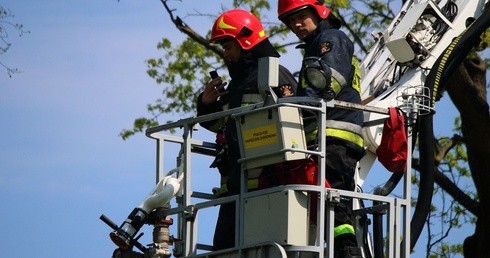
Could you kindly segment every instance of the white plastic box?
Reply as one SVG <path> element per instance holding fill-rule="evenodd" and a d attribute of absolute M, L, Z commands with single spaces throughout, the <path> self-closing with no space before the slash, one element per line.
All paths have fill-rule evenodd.
<path fill-rule="evenodd" d="M 255 244 L 272 241 L 284 245 L 289 245 L 304 246 L 308 245 L 308 198 L 306 193 L 301 191 L 288 190 L 245 199 L 244 208 L 244 245 Z"/>
<path fill-rule="evenodd" d="M 302 150 L 306 150 L 306 145 L 301 114 L 299 109 L 295 107 L 285 106 L 280 106 L 275 108 L 259 110 L 236 116 L 237 126 L 244 165 L 245 169 L 250 169 L 292 160 L 305 159 L 307 155 L 303 152 L 294 151 L 294 149 Z"/>

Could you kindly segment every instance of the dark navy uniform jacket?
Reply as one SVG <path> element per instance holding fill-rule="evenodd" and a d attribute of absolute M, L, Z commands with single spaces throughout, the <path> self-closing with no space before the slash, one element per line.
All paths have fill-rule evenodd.
<path fill-rule="evenodd" d="M 338 29 L 338 27 L 328 20 L 322 20 L 317 29 L 304 39 L 304 44 L 297 47 L 305 50 L 304 57 L 320 57 L 326 65 L 330 68 L 326 73 L 332 75 L 332 87 L 335 93 L 335 99 L 337 100 L 360 104 L 361 103 L 359 86 L 359 78 L 355 78 L 356 73 L 356 69 L 353 63 L 353 58 L 354 47 L 352 42 L 345 33 Z M 340 108 L 329 108 L 327 111 L 327 140 L 339 140 L 351 147 L 357 149 L 360 153 L 364 153 L 362 136 L 360 131 L 363 124 L 363 111 L 351 110 Z M 300 77 L 300 84 L 298 87 L 298 95 L 310 95 L 306 88 L 307 86 L 304 79 Z M 312 127 L 305 119 L 305 131 L 310 126 L 310 132 Z"/>

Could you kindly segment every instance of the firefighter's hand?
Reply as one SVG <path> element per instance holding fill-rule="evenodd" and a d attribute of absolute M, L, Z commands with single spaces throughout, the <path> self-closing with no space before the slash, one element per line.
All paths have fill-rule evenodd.
<path fill-rule="evenodd" d="M 217 77 L 206 84 L 203 94 L 202 99 L 203 104 L 207 105 L 213 103 L 221 96 L 228 94 L 227 90 L 226 92 L 224 87 L 227 85 L 227 82 L 223 82 L 221 78 L 222 77 Z"/>

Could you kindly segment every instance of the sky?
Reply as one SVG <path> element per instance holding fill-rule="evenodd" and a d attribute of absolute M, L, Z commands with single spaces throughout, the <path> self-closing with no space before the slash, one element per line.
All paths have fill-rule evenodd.
<path fill-rule="evenodd" d="M 0 2 L 2 6 L 11 10 L 15 16 L 12 20 L 22 24 L 31 32 L 20 37 L 13 31 L 8 36 L 12 45 L 8 52 L 0 56 L 1 63 L 22 71 L 10 77 L 0 69 L 0 252 L 1 256 L 21 258 L 34 257 L 69 258 L 88 257 L 110 257 L 115 247 L 108 236 L 111 229 L 98 219 L 102 213 L 119 225 L 150 191 L 155 183 L 155 141 L 139 133 L 124 142 L 118 135 L 121 130 L 130 128 L 135 117 L 146 116 L 146 106 L 160 96 L 160 86 L 146 74 L 145 59 L 158 56 L 157 44 L 164 35 L 177 42 L 184 37 L 170 22 L 160 1 L 114 0 L 56 0 L 46 1 L 24 0 L 8 0 Z M 204 188 L 218 185 L 217 172 L 206 171 L 195 173 L 198 181 L 207 182 Z M 454 109 L 449 106 L 442 110 L 438 126 L 451 129 Z M 216 212 L 211 210 L 203 219 L 204 225 L 201 231 L 212 235 Z M 195 1 L 195 8 L 220 7 L 211 0 Z M 207 29 L 212 25 L 212 19 L 196 23 L 195 18 L 189 17 L 187 21 Z M 380 171 L 377 176 L 388 178 L 389 172 Z M 145 228 L 146 237 L 151 236 L 151 229 Z M 201 164 L 207 167 L 211 160 L 203 160 Z M 142 243 L 149 243 L 150 239 L 144 237 Z M 209 237 L 203 237 L 204 243 L 209 243 Z M 298 68 L 285 65 L 292 70 Z"/>
<path fill-rule="evenodd" d="M 0 196 L 0 240 L 0 253 L 5 257 L 111 257 L 114 246 L 108 236 L 110 229 L 98 217 L 105 214 L 119 224 L 152 188 L 155 180 L 155 142 L 141 134 L 124 141 L 117 135 L 122 129 L 131 128 L 133 119 L 146 114 L 146 104 L 151 103 L 159 96 L 160 91 L 154 80 L 146 75 L 145 59 L 157 56 L 156 45 L 163 36 L 170 33 L 178 35 L 169 22 L 159 1 L 110 0 L 98 1 L 62 1 L 6 0 L 0 4 L 15 14 L 15 21 L 23 24 L 30 33 L 18 38 L 15 32 L 10 34 L 12 48 L 0 58 L 4 64 L 18 68 L 22 72 L 9 78 L 5 72 L 0 72 Z"/>

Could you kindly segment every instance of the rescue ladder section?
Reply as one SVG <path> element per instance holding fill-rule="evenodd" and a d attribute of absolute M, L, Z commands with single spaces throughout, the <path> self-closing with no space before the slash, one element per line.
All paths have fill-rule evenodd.
<path fill-rule="evenodd" d="M 325 172 L 324 160 L 326 117 L 326 109 L 333 106 L 352 109 L 360 109 L 364 111 L 387 115 L 388 109 L 365 106 L 333 100 L 328 102 L 323 100 L 300 97 L 278 99 L 276 104 L 264 105 L 263 103 L 193 118 L 183 119 L 176 122 L 148 129 L 145 134 L 157 141 L 157 183 L 164 177 L 164 156 L 170 154 L 163 147 L 166 142 L 180 143 L 182 157 L 178 162 L 183 178 L 180 191 L 176 197 L 177 207 L 167 207 L 160 212 L 161 218 L 176 217 L 176 235 L 172 236 L 174 248 L 172 253 L 176 257 L 212 257 L 216 258 L 243 257 L 333 257 L 334 206 L 343 198 L 352 198 L 355 203 L 363 203 L 353 210 L 356 216 L 384 215 L 386 244 L 384 249 L 386 257 L 410 257 L 409 241 L 401 241 L 410 238 L 410 172 L 404 175 L 404 192 L 402 198 L 398 198 L 326 188 L 322 185 L 284 185 L 248 192 L 246 187 L 247 177 L 247 169 L 259 167 L 279 162 L 316 156 L 318 161 L 318 182 L 324 182 Z M 239 129 L 239 137 L 242 142 L 242 157 L 239 161 L 242 168 L 241 189 L 238 195 L 219 197 L 209 193 L 201 193 L 193 190 L 191 186 L 192 169 L 191 164 L 191 153 L 213 155 L 216 144 L 192 138 L 194 126 L 199 123 L 230 116 L 236 119 Z M 198 211 L 231 202 L 236 202 L 236 247 L 213 252 L 211 246 L 198 243 L 197 233 Z M 300 109 L 317 113 L 320 131 L 317 151 L 308 150 L 300 138 L 304 137 Z M 316 227 L 310 225 L 309 218 L 312 209 L 309 196 L 318 196 L 317 208 Z M 370 241 L 362 241 L 364 257 L 372 257 L 372 247 Z M 182 128 L 183 136 L 166 135 L 166 130 Z M 271 122 L 257 121 L 261 115 L 280 118 Z M 411 126 L 407 133 L 409 145 L 407 149 L 411 150 Z M 411 151 L 409 153 L 407 171 L 411 171 Z M 383 121 L 372 121 L 365 124 L 371 127 Z M 255 142 L 249 137 L 262 137 L 263 142 Z M 364 206 L 364 202 L 371 202 L 371 206 Z M 211 239 L 214 232 L 208 232 Z M 303 135 L 297 135 L 298 129 Z"/>

